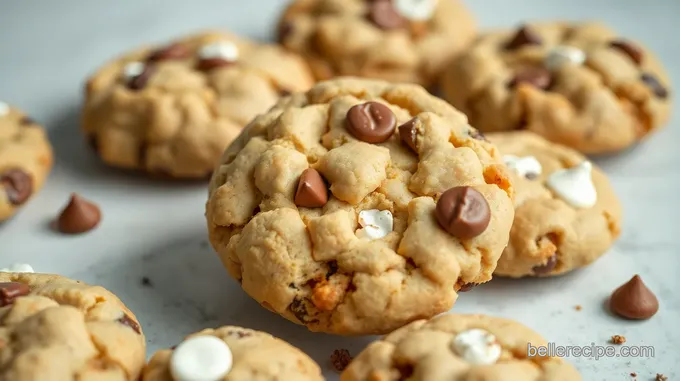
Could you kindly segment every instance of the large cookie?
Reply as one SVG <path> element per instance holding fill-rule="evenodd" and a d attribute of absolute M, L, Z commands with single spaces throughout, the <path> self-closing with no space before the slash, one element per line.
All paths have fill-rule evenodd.
<path fill-rule="evenodd" d="M 350 75 L 384 79 L 392 81 L 417 83 L 428 86 L 433 83 L 450 59 L 470 43 L 475 35 L 476 27 L 472 16 L 459 0 L 294 0 L 288 7 L 279 24 L 279 39 L 284 46 L 305 56 L 317 78 L 323 80 L 339 75 Z"/>
<path fill-rule="evenodd" d="M 618 151 L 634 144 L 665 124 L 669 118 L 671 103 L 668 77 L 655 56 L 642 45 L 623 38 L 607 27 L 594 22 L 578 23 L 549 23 L 527 24 L 518 29 L 489 33 L 479 38 L 471 48 L 451 65 L 443 77 L 442 86 L 447 99 L 455 106 L 468 115 L 472 124 L 483 131 L 499 131 L 527 129 L 537 133 L 552 141 L 566 145 L 585 153 L 600 153 Z"/>
<path fill-rule="evenodd" d="M 29 201 L 31 197 L 41 189 L 52 167 L 53 160 L 52 149 L 43 128 L 25 114 L 0 101 L 0 222 L 6 220 L 16 213 L 18 209 Z"/>
<path fill-rule="evenodd" d="M 549 276 L 561 274 L 590 264 L 606 252 L 620 233 L 622 212 L 620 203 L 606 175 L 597 167 L 588 162 L 584 156 L 569 148 L 549 142 L 537 135 L 528 131 L 520 132 L 487 134 L 487 138 L 500 149 L 507 164 L 512 170 L 512 177 L 515 188 L 515 220 L 511 230 L 509 244 L 499 262 L 495 274 L 514 277 L 531 276 Z"/>
<path fill-rule="evenodd" d="M 287 343 L 266 333 L 238 327 L 226 326 L 216 329 L 207 329 L 189 336 L 175 348 L 163 350 L 155 353 L 145 368 L 140 381 L 193 381 L 198 380 L 207 381 L 211 380 L 248 381 L 256 380 L 261 381 L 323 381 L 319 366 L 303 352 Z"/>
<path fill-rule="evenodd" d="M 499 257 L 507 243 L 514 212 L 511 197 L 513 189 L 496 147 L 484 140 L 460 112 L 416 85 L 390 84 L 386 82 L 348 78 L 320 83 L 308 92 L 293 95 L 253 121 L 225 153 L 211 183 L 206 213 L 211 242 L 231 275 L 240 282 L 245 291 L 265 307 L 313 330 L 344 334 L 386 333 L 411 321 L 447 311 L 455 301 L 459 289 L 490 280 Z"/>
<path fill-rule="evenodd" d="M 214 32 L 191 36 L 161 47 L 145 48 L 125 55 L 107 64 L 89 79 L 86 89 L 86 101 L 83 113 L 83 131 L 103 160 L 113 166 L 131 169 L 139 169 L 156 174 L 179 178 L 204 178 L 209 176 L 223 151 L 253 117 L 267 110 L 285 93 L 307 90 L 314 83 L 307 65 L 297 56 L 273 45 L 261 45 L 227 34 Z"/>
<path fill-rule="evenodd" d="M 465 381 L 500 381 L 511 380 L 534 381 L 580 381 L 581 377 L 574 367 L 560 358 L 548 353 L 548 343 L 538 334 L 520 323 L 506 319 L 481 315 L 463 315 L 449 314 L 437 317 L 429 321 L 421 320 L 404 327 L 371 344 L 355 358 L 341 376 L 341 381 L 392 381 L 397 380 L 420 381 L 448 380 Z"/>
<path fill-rule="evenodd" d="M 116 296 L 99 286 L 92 286 L 56 275 L 0 272 L 0 379 L 21 381 L 46 380 L 83 380 L 137 381 L 145 361 L 145 340 L 138 322 L 132 312 L 128 310 Z"/>

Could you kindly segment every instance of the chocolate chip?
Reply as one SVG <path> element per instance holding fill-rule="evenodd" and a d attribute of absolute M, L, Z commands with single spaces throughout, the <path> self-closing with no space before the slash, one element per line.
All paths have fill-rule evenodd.
<path fill-rule="evenodd" d="M 354 137 L 365 142 L 372 143 L 381 143 L 389 139 L 396 127 L 396 116 L 386 105 L 376 102 L 369 102 L 353 106 L 348 112 L 346 118 L 346 128 Z"/>
<path fill-rule="evenodd" d="M 151 52 L 147 59 L 148 61 L 155 62 L 165 60 L 170 60 L 183 59 L 189 57 L 191 52 L 186 45 L 180 44 L 172 44 L 162 48 Z"/>
<path fill-rule="evenodd" d="M 303 324 L 306 320 L 308 315 L 306 306 L 303 300 L 296 297 L 289 306 L 289 309 L 298 320 Z"/>
<path fill-rule="evenodd" d="M 73 193 L 67 206 L 61 212 L 57 219 L 56 227 L 59 231 L 66 234 L 80 234 L 91 230 L 97 226 L 101 220 L 101 212 L 98 206 Z"/>
<path fill-rule="evenodd" d="M 33 192 L 33 180 L 31 176 L 21 169 L 13 168 L 0 173 L 0 186 L 4 188 L 9 202 L 13 205 L 20 205 L 24 203 L 29 199 Z"/>
<path fill-rule="evenodd" d="M 529 172 L 525 174 L 525 178 L 529 180 L 535 180 L 540 175 L 534 172 Z"/>
<path fill-rule="evenodd" d="M 199 61 L 197 65 L 197 69 L 203 71 L 209 71 L 218 68 L 228 66 L 233 64 L 233 62 L 220 58 L 206 58 Z"/>
<path fill-rule="evenodd" d="M 24 296 L 29 294 L 30 290 L 29 286 L 23 283 L 15 282 L 2 282 L 0 285 L 0 307 L 2 307 L 13 304 L 14 300 L 19 297 Z"/>
<path fill-rule="evenodd" d="M 144 69 L 140 74 L 129 79 L 127 85 L 129 89 L 134 90 L 140 90 L 144 88 L 147 84 L 152 75 L 155 73 L 155 67 L 152 65 L 144 65 Z"/>
<path fill-rule="evenodd" d="M 401 141 L 411 148 L 414 152 L 418 152 L 416 147 L 417 139 L 417 133 L 416 124 L 417 118 L 414 118 L 398 127 L 398 129 Z"/>
<path fill-rule="evenodd" d="M 491 216 L 490 208 L 487 201 L 481 193 L 473 188 L 466 186 L 458 186 L 450 189 L 443 193 L 437 203 L 436 208 L 436 217 L 440 225 L 450 234 L 460 239 L 470 239 L 479 235 L 485 231 L 489 224 Z"/>
<path fill-rule="evenodd" d="M 645 320 L 650 318 L 655 315 L 659 308 L 659 303 L 657 298 L 652 292 L 644 283 L 639 275 L 635 275 L 631 280 L 618 288 L 612 293 L 609 303 L 611 311 L 624 318 L 636 320 Z"/>
<path fill-rule="evenodd" d="M 279 43 L 283 43 L 293 32 L 294 30 L 294 26 L 291 22 L 285 21 L 280 24 L 279 25 L 277 38 Z"/>
<path fill-rule="evenodd" d="M 460 286 L 458 292 L 467 292 L 474 288 L 479 284 L 475 283 L 472 283 L 472 282 L 470 283 L 466 283 Z"/>
<path fill-rule="evenodd" d="M 473 128 L 468 131 L 468 135 L 474 139 L 478 140 L 487 141 L 488 143 L 488 140 L 482 132 L 474 128 Z"/>
<path fill-rule="evenodd" d="M 550 88 L 552 80 L 550 72 L 546 69 L 541 67 L 529 67 L 523 69 L 518 72 L 508 85 L 511 88 L 518 86 L 520 84 L 529 84 L 539 89 L 546 90 Z"/>
<path fill-rule="evenodd" d="M 337 372 L 341 372 L 345 370 L 352 360 L 352 357 L 350 353 L 347 349 L 337 349 L 333 351 L 330 357 L 330 361 L 333 367 Z"/>
<path fill-rule="evenodd" d="M 283 97 L 288 96 L 292 94 L 292 92 L 286 89 L 279 89 L 279 96 Z"/>
<path fill-rule="evenodd" d="M 644 55 L 644 54 L 641 48 L 628 41 L 622 40 L 615 40 L 610 43 L 610 47 L 620 50 L 630 57 L 635 63 L 637 65 L 641 65 Z"/>
<path fill-rule="evenodd" d="M 142 334 L 141 333 L 140 325 L 126 314 L 124 314 L 121 318 L 117 320 L 118 322 L 131 328 L 138 334 Z"/>
<path fill-rule="evenodd" d="M 337 272 L 339 268 L 337 262 L 338 261 L 331 261 L 327 263 L 328 269 L 326 275 L 326 280 L 327 280 L 332 276 L 337 273 Z"/>
<path fill-rule="evenodd" d="M 533 267 L 532 270 L 535 274 L 542 275 L 550 273 L 556 267 L 557 263 L 557 254 L 553 254 L 547 261 L 545 264 L 539 265 Z"/>
<path fill-rule="evenodd" d="M 20 121 L 20 125 L 25 126 L 36 125 L 37 123 L 35 120 L 27 116 L 23 116 Z"/>
<path fill-rule="evenodd" d="M 669 93 L 667 89 L 661 84 L 657 77 L 650 73 L 643 73 L 641 76 L 641 80 L 651 89 L 655 96 L 659 98 L 664 99 L 668 97 Z"/>
<path fill-rule="evenodd" d="M 506 44 L 505 48 L 508 50 L 514 50 L 526 45 L 542 45 L 542 38 L 538 34 L 533 31 L 527 26 L 521 26 L 517 31 L 510 41 Z"/>
<path fill-rule="evenodd" d="M 297 206 L 311 208 L 323 207 L 328 202 L 328 191 L 325 183 L 319 172 L 311 168 L 309 168 L 304 171 L 300 177 L 294 201 Z"/>
<path fill-rule="evenodd" d="M 227 332 L 228 337 L 229 336 L 235 336 L 240 339 L 252 336 L 252 333 L 246 331 L 238 330 L 231 330 Z"/>
<path fill-rule="evenodd" d="M 395 8 L 390 0 L 373 0 L 369 6 L 370 8 L 368 17 L 377 27 L 386 30 L 397 29 L 402 27 L 408 22 Z"/>

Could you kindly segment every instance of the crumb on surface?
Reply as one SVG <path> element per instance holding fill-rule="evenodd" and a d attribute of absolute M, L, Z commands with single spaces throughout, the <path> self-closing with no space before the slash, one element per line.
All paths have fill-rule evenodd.
<path fill-rule="evenodd" d="M 611 343 L 619 345 L 624 343 L 626 342 L 626 338 L 624 336 L 620 335 L 614 335 L 612 336 L 611 337 Z"/>
<path fill-rule="evenodd" d="M 655 381 L 667 381 L 668 379 L 668 377 L 662 374 L 658 373 L 657 372 L 655 379 Z"/>
<path fill-rule="evenodd" d="M 637 373 L 635 372 L 631 372 L 630 375 L 632 377 L 637 377 Z"/>
<path fill-rule="evenodd" d="M 582 310 L 582 306 L 581 305 L 577 305 L 574 307 L 576 311 L 580 311 Z"/>
<path fill-rule="evenodd" d="M 150 278 L 145 276 L 141 278 L 141 284 L 146 287 L 153 287 L 153 284 Z"/>
<path fill-rule="evenodd" d="M 330 357 L 331 364 L 336 371 L 340 372 L 344 371 L 349 364 L 352 360 L 352 357 L 347 349 L 337 349 L 333 351 Z"/>

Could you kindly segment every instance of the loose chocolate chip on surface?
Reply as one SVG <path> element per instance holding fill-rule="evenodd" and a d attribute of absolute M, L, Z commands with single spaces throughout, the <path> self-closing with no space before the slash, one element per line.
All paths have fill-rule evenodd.
<path fill-rule="evenodd" d="M 669 93 L 667 89 L 663 86 L 656 76 L 649 73 L 645 73 L 641 75 L 641 80 L 651 89 L 655 96 L 659 98 L 664 99 L 668 97 Z"/>
<path fill-rule="evenodd" d="M 610 43 L 610 47 L 620 50 L 626 54 L 634 61 L 636 65 L 641 65 L 644 55 L 642 49 L 638 46 L 628 41 L 622 40 L 615 40 Z"/>
<path fill-rule="evenodd" d="M 140 74 L 133 77 L 129 79 L 127 85 L 129 89 L 134 90 L 140 90 L 144 88 L 155 71 L 155 67 L 152 65 L 144 65 L 144 69 Z"/>
<path fill-rule="evenodd" d="M 376 102 L 369 102 L 353 106 L 348 112 L 346 118 L 346 128 L 353 136 L 362 141 L 370 143 L 381 143 L 389 139 L 396 128 L 397 119 L 394 113 L 386 105 Z"/>
<path fill-rule="evenodd" d="M 294 201 L 297 206 L 311 208 L 322 207 L 328 202 L 328 190 L 324 181 L 319 172 L 311 168 L 309 168 L 304 171 L 300 177 Z"/>
<path fill-rule="evenodd" d="M 411 148 L 414 152 L 418 152 L 416 145 L 417 139 L 416 118 L 414 118 L 398 127 L 400 137 L 401 141 Z"/>
<path fill-rule="evenodd" d="M 541 37 L 527 26 L 523 26 L 519 28 L 515 34 L 506 45 L 505 48 L 509 50 L 513 50 L 526 45 L 541 45 L 542 41 Z"/>
<path fill-rule="evenodd" d="M 148 60 L 153 62 L 165 60 L 181 59 L 186 58 L 190 55 L 190 51 L 186 45 L 180 44 L 172 44 L 162 48 L 154 51 L 149 55 Z"/>
<path fill-rule="evenodd" d="M 489 225 L 491 214 L 488 203 L 482 194 L 473 188 L 465 186 L 451 188 L 442 194 L 436 206 L 436 217 L 440 225 L 450 234 L 460 239 L 471 239 L 483 233 Z"/>
<path fill-rule="evenodd" d="M 97 226 L 101 219 L 101 212 L 98 206 L 86 200 L 74 193 L 71 198 L 67 206 L 61 212 L 56 221 L 56 226 L 59 231 L 66 234 L 80 234 L 91 230 Z"/>
<path fill-rule="evenodd" d="M 117 320 L 118 322 L 131 328 L 138 334 L 141 334 L 141 330 L 139 324 L 131 318 L 126 314 L 124 314 L 121 318 Z"/>
<path fill-rule="evenodd" d="M 547 69 L 539 67 L 530 67 L 519 70 L 509 84 L 509 87 L 515 87 L 521 84 L 528 84 L 533 86 L 539 89 L 546 90 L 551 86 L 552 79 L 550 73 Z"/>
<path fill-rule="evenodd" d="M 24 296 L 29 294 L 30 290 L 29 286 L 25 284 L 17 282 L 2 282 L 0 285 L 0 307 L 2 307 L 13 304 L 14 300 L 18 297 Z"/>
<path fill-rule="evenodd" d="M 33 179 L 29 174 L 22 170 L 17 168 L 13 168 L 0 173 L 0 187 L 3 188 L 7 195 L 9 202 L 13 205 L 20 205 L 24 203 L 29 199 L 33 192 Z"/>
<path fill-rule="evenodd" d="M 231 65 L 233 62 L 225 59 L 219 58 L 206 58 L 200 60 L 197 65 L 198 70 L 205 71 L 209 71 L 217 68 Z"/>
<path fill-rule="evenodd" d="M 655 315 L 659 308 L 659 303 L 657 297 L 647 287 L 642 280 L 639 275 L 635 275 L 632 279 L 615 290 L 610 297 L 609 304 L 611 311 L 624 318 L 636 320 L 645 320 L 650 318 Z"/>
<path fill-rule="evenodd" d="M 368 17 L 377 27 L 386 30 L 397 29 L 406 25 L 407 21 L 404 17 L 399 14 L 390 0 L 373 0 L 369 6 L 370 8 Z"/>
<path fill-rule="evenodd" d="M 550 273 L 556 266 L 557 264 L 557 254 L 553 254 L 547 261 L 545 264 L 534 266 L 532 270 L 536 274 L 537 274 L 541 275 Z"/>

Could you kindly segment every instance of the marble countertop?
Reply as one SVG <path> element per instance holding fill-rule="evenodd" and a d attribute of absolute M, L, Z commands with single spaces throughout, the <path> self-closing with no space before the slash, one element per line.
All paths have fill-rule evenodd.
<path fill-rule="evenodd" d="M 39 272 L 52 272 L 102 285 L 120 296 L 141 320 L 149 345 L 149 355 L 159 348 L 172 346 L 187 334 L 203 328 L 230 324 L 268 331 L 303 349 L 322 365 L 330 380 L 338 379 L 326 363 L 333 349 L 346 348 L 356 355 L 372 338 L 344 338 L 311 333 L 263 309 L 230 280 L 207 242 L 203 213 L 207 193 L 206 184 L 182 184 L 153 181 L 104 167 L 83 145 L 77 124 L 83 81 L 96 67 L 117 54 L 141 44 L 162 41 L 189 32 L 209 28 L 226 28 L 259 39 L 270 39 L 273 24 L 284 0 L 208 0 L 180 1 L 127 0 L 114 2 L 65 0 L 57 1 L 3 1 L 0 5 L 0 100 L 16 105 L 47 126 L 56 151 L 56 164 L 44 190 L 15 218 L 0 226 L 0 267 L 15 262 L 31 263 Z M 634 371 L 640 380 L 653 380 L 656 373 L 664 373 L 671 381 L 680 377 L 680 296 L 680 225 L 676 221 L 680 211 L 676 187 L 680 187 L 680 127 L 676 116 L 670 126 L 639 146 L 617 156 L 595 159 L 610 176 L 626 210 L 622 237 L 608 254 L 587 269 L 554 279 L 496 280 L 462 296 L 454 309 L 458 312 L 483 313 L 513 318 L 535 329 L 557 345 L 608 346 L 611 335 L 624 335 L 628 346 L 654 346 L 654 357 L 569 358 L 584 375 L 584 380 L 629 380 Z M 680 78 L 680 44 L 675 40 L 680 3 L 676 0 L 552 0 L 468 0 L 483 26 L 512 26 L 526 19 L 601 19 L 615 26 L 623 35 L 638 39 L 657 52 L 675 80 Z M 649 321 L 634 322 L 615 319 L 603 306 L 610 292 L 638 272 L 657 295 L 661 305 L 659 313 Z M 48 225 L 74 190 L 99 203 L 105 216 L 99 229 L 89 234 L 69 238 L 52 232 Z M 142 287 L 141 277 L 148 276 L 154 286 Z"/>

